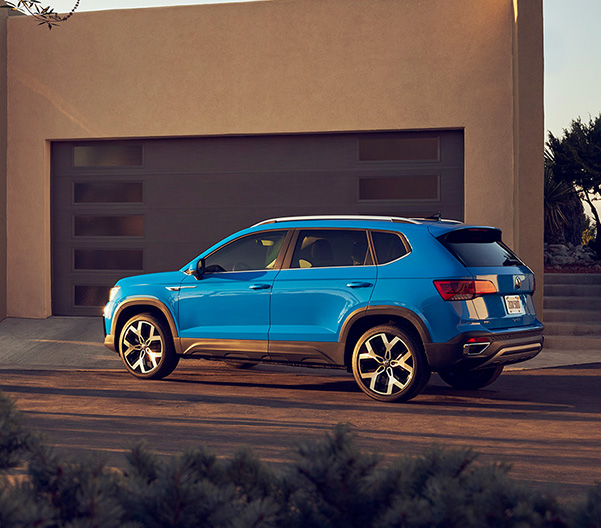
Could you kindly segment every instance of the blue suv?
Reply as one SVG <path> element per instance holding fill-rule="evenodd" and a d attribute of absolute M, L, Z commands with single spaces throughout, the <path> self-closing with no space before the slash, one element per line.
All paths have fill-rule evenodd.
<path fill-rule="evenodd" d="M 536 317 L 532 296 L 536 285 L 533 273 L 502 241 L 500 229 L 465 224 L 448 220 L 358 216 L 316 216 L 271 219 L 234 234 L 213 246 L 178 271 L 123 278 L 114 287 L 104 311 L 105 345 L 120 355 L 127 370 L 138 378 L 159 379 L 171 374 L 181 358 L 194 357 L 228 362 L 240 366 L 251 366 L 261 362 L 314 367 L 341 368 L 353 373 L 358 386 L 369 396 L 380 401 L 405 401 L 421 393 L 434 370 L 453 388 L 476 389 L 494 382 L 507 364 L 522 362 L 539 354 L 543 344 L 543 327 Z"/>

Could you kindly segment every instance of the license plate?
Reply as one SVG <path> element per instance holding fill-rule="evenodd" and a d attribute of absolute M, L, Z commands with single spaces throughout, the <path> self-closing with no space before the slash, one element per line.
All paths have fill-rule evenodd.
<path fill-rule="evenodd" d="M 525 312 L 520 296 L 516 295 L 506 296 L 505 295 L 504 299 L 507 312 L 510 315 L 520 314 L 524 314 Z"/>

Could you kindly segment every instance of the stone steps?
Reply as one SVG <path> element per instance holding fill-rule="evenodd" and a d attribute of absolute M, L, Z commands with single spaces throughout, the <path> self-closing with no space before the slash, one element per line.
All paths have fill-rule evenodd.
<path fill-rule="evenodd" d="M 566 354 L 572 354 L 580 351 L 597 352 L 601 361 L 601 274 L 561 274 L 545 274 L 544 301 L 545 349 L 565 351 Z"/>
<path fill-rule="evenodd" d="M 566 323 L 570 322 L 583 323 L 595 323 L 599 321 L 600 313 L 596 310 L 566 310 L 559 308 L 561 309 L 544 309 L 544 318 L 545 326 L 551 323 Z"/>
<path fill-rule="evenodd" d="M 601 324 L 592 323 L 588 324 L 580 322 L 546 322 L 545 327 L 545 336 L 589 336 L 593 337 L 596 336 L 601 337 Z"/>
<path fill-rule="evenodd" d="M 601 284 L 601 273 L 580 274 L 578 273 L 546 273 L 544 278 L 545 282 L 545 291 L 547 285 L 554 284 L 574 284 L 578 285 L 587 284 Z"/>
<path fill-rule="evenodd" d="M 601 320 L 601 298 L 577 296 L 547 296 L 546 289 L 545 287 L 545 295 L 543 305 L 545 310 L 548 309 L 568 311 L 591 310 L 599 314 Z"/>
<path fill-rule="evenodd" d="M 594 297 L 601 298 L 601 284 L 550 284 L 545 286 L 545 296 L 559 296 L 563 297 L 567 296 L 584 297 Z"/>

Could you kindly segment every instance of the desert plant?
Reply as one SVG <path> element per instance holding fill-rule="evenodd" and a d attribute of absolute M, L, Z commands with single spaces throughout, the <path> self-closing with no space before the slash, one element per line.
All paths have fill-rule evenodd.
<path fill-rule="evenodd" d="M 558 178 L 555 176 L 553 154 L 550 150 L 545 153 L 544 178 L 544 234 L 545 242 L 552 243 L 565 243 L 570 242 L 575 245 L 581 244 L 583 232 L 586 226 L 586 218 L 581 201 L 573 183 Z"/>
<path fill-rule="evenodd" d="M 601 114 L 594 118 L 590 118 L 588 122 L 583 122 L 580 117 L 572 121 L 568 128 L 564 129 L 561 137 L 557 137 L 550 133 L 546 146 L 546 151 L 552 156 L 554 176 L 559 180 L 573 184 L 585 202 L 589 203 L 596 225 L 596 239 L 593 245 L 601 257 L 601 217 L 597 209 L 598 205 L 597 201 L 601 196 Z"/>

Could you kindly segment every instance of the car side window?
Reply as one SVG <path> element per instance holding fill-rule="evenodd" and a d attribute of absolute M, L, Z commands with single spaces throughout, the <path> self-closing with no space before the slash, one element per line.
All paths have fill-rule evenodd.
<path fill-rule="evenodd" d="M 378 264 L 385 264 L 398 259 L 407 254 L 409 251 L 404 241 L 398 233 L 377 231 L 371 233 Z"/>
<path fill-rule="evenodd" d="M 273 269 L 287 231 L 270 231 L 251 234 L 235 240 L 216 250 L 205 259 L 205 273 Z"/>
<path fill-rule="evenodd" d="M 373 263 L 366 232 L 361 230 L 352 230 L 333 229 L 329 230 L 304 230 L 300 231 L 295 247 L 290 266 L 292 268 L 330 267 L 371 265 Z"/>

